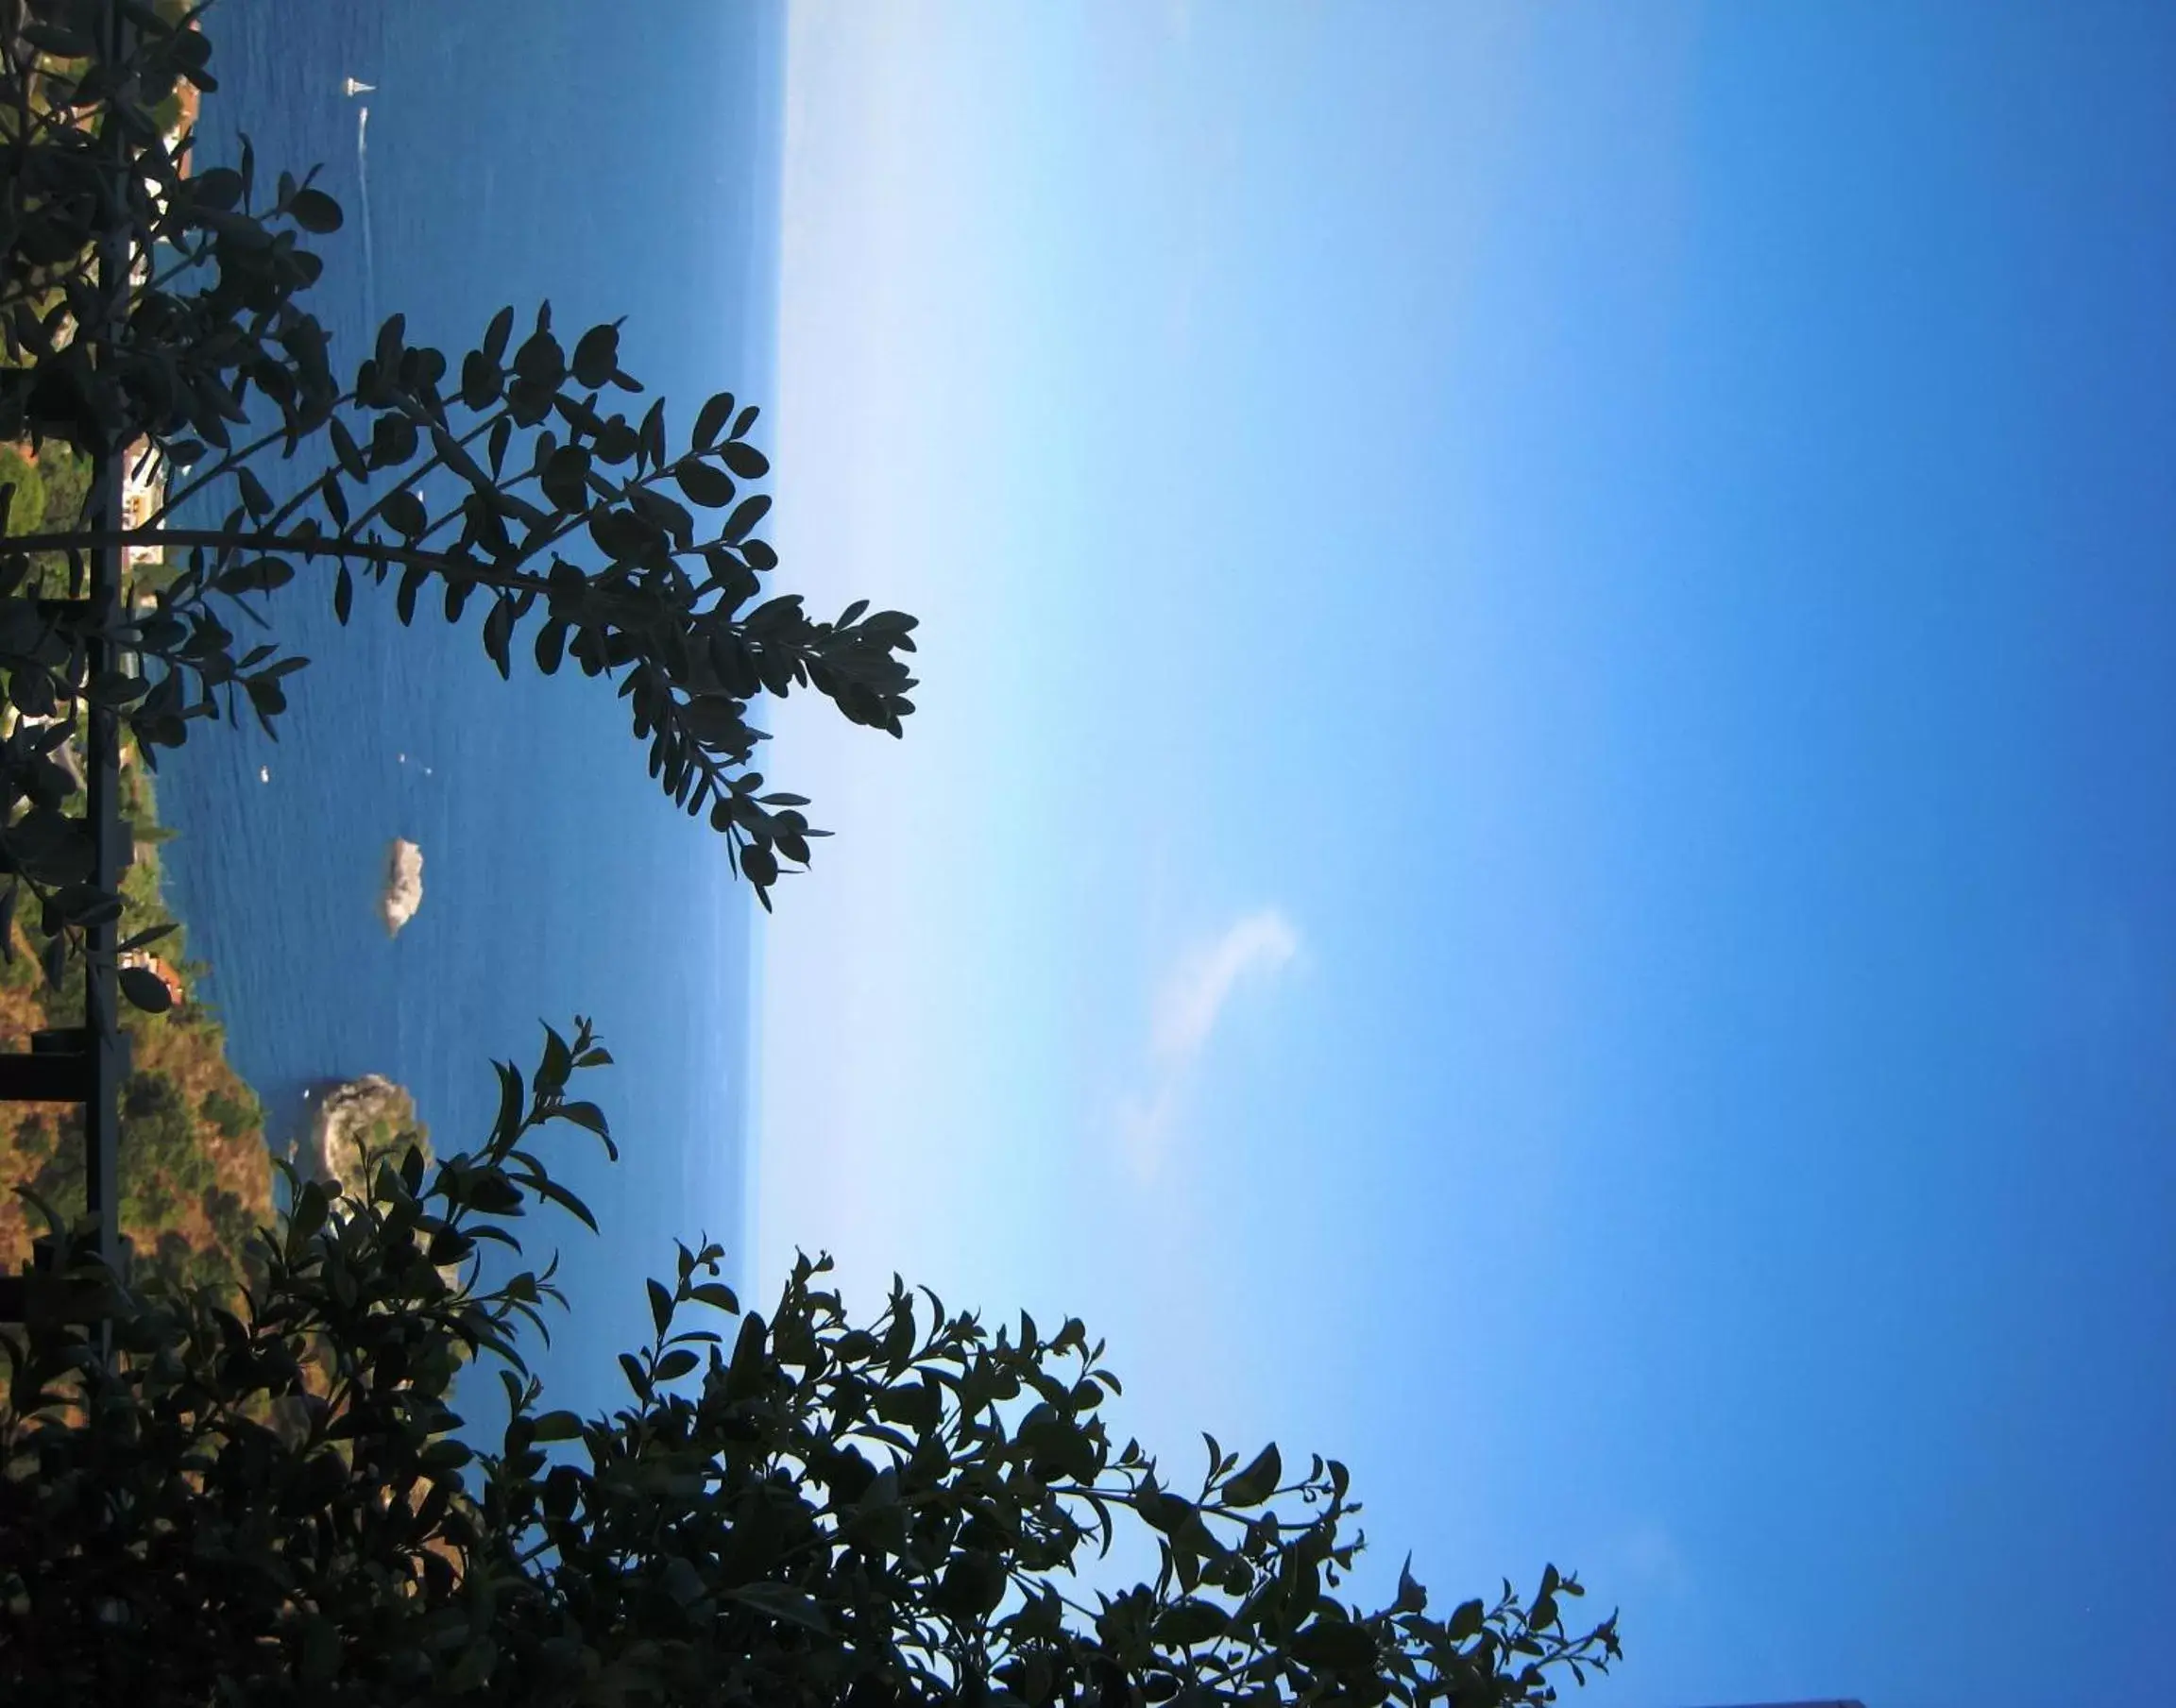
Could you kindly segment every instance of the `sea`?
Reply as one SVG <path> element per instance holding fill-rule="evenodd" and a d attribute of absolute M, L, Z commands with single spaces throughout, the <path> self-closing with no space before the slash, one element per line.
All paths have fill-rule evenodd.
<path fill-rule="evenodd" d="M 584 1079 L 622 1147 L 616 1166 L 574 1128 L 552 1140 L 551 1164 L 598 1214 L 600 1236 L 555 1213 L 533 1220 L 530 1258 L 558 1256 L 570 1310 L 536 1359 L 556 1403 L 594 1407 L 624 1399 L 612 1353 L 649 1336 L 643 1277 L 671 1274 L 673 1238 L 722 1242 L 735 1286 L 749 1286 L 746 1152 L 756 918 L 715 833 L 676 812 L 652 781 L 613 687 L 572 671 L 543 679 L 517 643 L 514 680 L 502 681 L 482 653 L 478 607 L 449 628 L 427 597 L 412 630 L 395 620 L 390 589 L 361 588 L 346 629 L 332 615 L 330 570 L 305 570 L 265 611 L 279 640 L 309 657 L 273 740 L 251 726 L 200 726 L 159 771 L 168 888 L 238 1069 L 264 1099 L 275 1149 L 299 1134 L 326 1087 L 370 1073 L 408 1087 L 440 1151 L 480 1143 L 498 1106 L 493 1058 L 534 1063 L 547 1025 L 589 1016 L 617 1063 Z M 666 397 L 676 434 L 714 390 L 764 404 L 774 389 L 783 0 L 218 0 L 206 17 L 218 89 L 204 101 L 196 144 L 202 164 L 235 161 L 246 136 L 264 176 L 312 169 L 347 213 L 308 303 L 333 335 L 334 370 L 351 373 L 383 315 L 404 313 L 410 338 L 461 356 L 503 304 L 515 306 L 518 342 L 542 299 L 564 332 L 623 316 L 620 366 Z M 377 911 L 394 837 L 423 850 L 424 901 L 412 922 L 390 938 Z"/>

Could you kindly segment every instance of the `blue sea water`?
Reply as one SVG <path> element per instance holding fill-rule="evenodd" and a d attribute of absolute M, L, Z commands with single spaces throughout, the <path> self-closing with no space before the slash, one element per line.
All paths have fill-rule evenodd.
<path fill-rule="evenodd" d="M 481 652 L 477 610 L 449 629 L 427 600 L 413 631 L 398 627 L 389 590 L 360 589 L 350 627 L 333 621 L 328 569 L 307 569 L 270 607 L 281 640 L 310 656 L 274 743 L 252 728 L 203 727 L 161 769 L 170 888 L 240 1070 L 268 1101 L 276 1144 L 307 1118 L 306 1091 L 369 1072 L 409 1086 L 441 1149 L 480 1141 L 497 1106 L 492 1057 L 533 1062 L 545 1023 L 590 1015 L 619 1063 L 584 1086 L 609 1113 L 624 1157 L 610 1168 L 570 1128 L 559 1159 L 604 1225 L 601 1239 L 555 1217 L 538 1230 L 563 1250 L 561 1281 L 576 1310 L 543 1369 L 577 1403 L 619 1397 L 610 1352 L 648 1334 L 641 1277 L 670 1271 L 672 1237 L 718 1236 L 744 1284 L 744 1158 L 753 920 L 719 838 L 661 796 L 609 685 L 521 668 L 503 683 Z M 221 0 L 208 18 L 220 86 L 199 122 L 200 159 L 231 161 L 246 132 L 264 173 L 312 166 L 348 212 L 311 305 L 334 336 L 334 368 L 351 371 L 382 314 L 405 313 L 411 338 L 460 354 L 508 302 L 522 329 L 541 297 L 567 332 L 624 314 L 621 366 L 669 397 L 677 432 L 712 390 L 766 401 L 774 377 L 783 19 L 777 0 L 540 0 L 450 6 L 433 0 Z M 393 837 L 421 845 L 426 899 L 412 924 L 390 939 L 375 914 Z"/>

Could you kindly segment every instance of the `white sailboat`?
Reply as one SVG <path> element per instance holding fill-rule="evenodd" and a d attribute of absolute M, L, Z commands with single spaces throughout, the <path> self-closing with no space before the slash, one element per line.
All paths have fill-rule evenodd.
<path fill-rule="evenodd" d="M 375 86 L 362 81 L 350 76 L 345 79 L 344 86 L 345 93 L 351 97 L 366 93 L 375 93 Z"/>

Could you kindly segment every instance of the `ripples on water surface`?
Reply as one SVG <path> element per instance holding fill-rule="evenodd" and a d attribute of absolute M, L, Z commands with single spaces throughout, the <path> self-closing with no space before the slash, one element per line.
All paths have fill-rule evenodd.
<path fill-rule="evenodd" d="M 251 730 L 203 730 L 162 772 L 171 885 L 241 1070 L 266 1098 L 278 1136 L 301 1119 L 314 1085 L 375 1071 L 410 1086 L 441 1145 L 480 1138 L 497 1104 L 490 1057 L 533 1060 L 541 1021 L 590 1014 L 620 1064 L 592 1083 L 624 1148 L 611 1170 L 566 1137 L 567 1176 L 605 1224 L 601 1242 L 568 1224 L 562 1277 L 581 1314 L 556 1355 L 591 1398 L 614 1396 L 606 1349 L 648 1334 L 638 1277 L 667 1268 L 671 1236 L 709 1230 L 740 1252 L 752 918 L 717 837 L 672 810 L 652 783 L 611 689 L 576 674 L 500 682 L 478 644 L 479 605 L 458 631 L 427 615 L 402 633 L 385 593 L 359 592 L 350 629 L 333 624 L 329 583 L 305 572 L 274 607 L 282 639 L 315 661 L 296 679 L 277 744 Z M 230 161 L 245 130 L 267 173 L 316 164 L 348 214 L 311 305 L 334 334 L 335 368 L 351 371 L 379 313 L 404 312 L 412 338 L 461 353 L 503 302 L 525 317 L 547 296 L 564 330 L 624 314 L 622 366 L 671 397 L 676 432 L 715 388 L 769 402 L 774 361 L 780 16 L 776 7 L 389 4 L 369 8 L 304 0 L 222 0 L 210 16 L 220 91 L 205 104 L 201 153 Z M 413 925 L 389 941 L 375 906 L 395 836 L 422 846 L 426 900 Z"/>

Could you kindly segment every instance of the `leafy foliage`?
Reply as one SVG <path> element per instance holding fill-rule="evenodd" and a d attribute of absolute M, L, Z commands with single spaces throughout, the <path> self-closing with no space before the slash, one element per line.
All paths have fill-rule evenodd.
<path fill-rule="evenodd" d="M 192 1000 L 156 1014 L 125 1010 L 119 1017 L 135 1070 L 122 1090 L 119 1115 L 123 1223 L 139 1262 L 171 1278 L 238 1287 L 248 1233 L 271 1209 L 271 1171 L 263 1138 L 263 1111 L 225 1058 L 224 1033 L 213 1009 Z M 0 1105 L 0 1180 L 26 1183 L 71 1218 L 83 1210 L 85 1141 L 79 1110 L 68 1106 Z M 156 953 L 193 980 L 197 971 L 186 958 L 183 936 L 162 893 L 156 799 L 144 767 L 130 763 L 120 773 L 121 813 L 136 831 L 137 856 L 123 874 L 121 935 L 151 940 Z M 81 1023 L 85 984 L 82 962 L 69 958 L 56 986 L 38 971 L 44 948 L 36 918 L 18 918 L 10 928 L 12 958 L 0 963 L 0 1049 L 26 1049 L 34 1032 Z M 0 1198 L 0 1272 L 12 1272 L 29 1259 L 35 1223 L 20 1201 Z"/>
<path fill-rule="evenodd" d="M 0 518 L 0 529 L 19 533 L 34 532 L 47 515 L 48 496 L 42 471 L 14 446 L 0 446 L 0 488 L 6 488 L 8 496 L 5 518 Z"/>
<path fill-rule="evenodd" d="M 60 754 L 87 709 L 115 716 L 148 758 L 183 742 L 196 723 L 252 716 L 272 732 L 287 705 L 286 680 L 309 661 L 280 647 L 264 601 L 289 583 L 314 581 L 345 622 L 360 588 L 382 589 L 404 623 L 433 606 L 450 623 L 477 615 L 482 646 L 503 675 L 520 651 L 548 675 L 567 664 L 616 681 L 653 775 L 679 808 L 708 819 L 766 906 L 784 865 L 806 866 L 815 837 L 801 796 L 765 787 L 749 702 L 813 688 L 852 721 L 897 735 L 910 712 L 912 617 L 858 601 L 828 621 L 765 585 L 778 557 L 756 532 L 769 509 L 766 458 L 750 438 L 759 413 L 725 393 L 708 399 L 675 449 L 662 400 L 620 406 L 642 386 L 620 366 L 618 324 L 592 327 L 567 344 L 541 305 L 518 343 L 511 307 L 459 358 L 409 340 L 397 314 L 343 380 L 329 332 L 299 302 L 323 270 L 310 240 L 340 227 L 340 207 L 308 177 L 262 175 L 246 144 L 237 165 L 183 173 L 191 139 L 170 144 L 154 111 L 179 85 L 214 89 L 207 38 L 171 14 L 121 0 L 27 0 L 25 24 L 0 46 L 0 441 L 73 449 L 95 468 L 189 470 L 142 528 L 106 533 L 87 515 L 56 528 L 19 516 L 0 562 L 0 668 L 12 716 L 0 750 L 0 865 L 62 929 L 64 954 L 114 903 L 94 882 L 86 829 L 64 810 L 76 786 Z M 139 611 L 55 599 L 40 566 L 65 561 L 78 591 L 85 553 L 126 542 L 182 556 Z M 94 670 L 94 639 L 130 663 Z"/>
<path fill-rule="evenodd" d="M 671 1278 L 648 1282 L 654 1338 L 620 1360 L 630 1398 L 606 1417 L 544 1409 L 518 1339 L 559 1298 L 549 1265 L 484 1284 L 483 1244 L 522 1254 L 515 1225 L 546 1201 L 590 1221 L 541 1159 L 550 1127 L 573 1125 L 611 1144 L 604 1114 L 570 1093 L 571 1075 L 608 1059 L 585 1023 L 552 1034 L 532 1076 L 501 1064 L 501 1113 L 486 1143 L 427 1168 L 418 1148 L 382 1155 L 361 1199 L 301 1184 L 284 1223 L 260 1235 L 241 1309 L 164 1286 L 118 1286 L 57 1224 L 58 1278 L 104 1298 L 113 1344 L 48 1316 L 4 1339 L 8 1382 L 0 1426 L 0 1690 L 9 1701 L 112 1700 L 392 1702 L 942 1704 L 1528 1704 L 1554 1700 L 1554 1674 L 1603 1666 L 1618 1652 L 1613 1619 L 1576 1636 L 1562 1622 L 1578 1584 L 1548 1569 L 1530 1603 L 1509 1592 L 1436 1615 L 1408 1569 L 1390 1606 L 1366 1611 L 1336 1595 L 1359 1546 L 1346 1467 L 1318 1458 L 1289 1472 L 1273 1446 L 1244 1463 L 1211 1440 L 1206 1476 L 1183 1492 L 1105 1420 L 1119 1385 L 1080 1323 L 990 1327 L 898 1283 L 875 1319 L 856 1325 L 816 1259 L 799 1261 L 770 1315 L 741 1314 L 713 1243 L 679 1247 Z M 455 1408 L 454 1374 L 472 1355 L 497 1367 L 504 1413 L 495 1436 Z M 1092 1593 L 1096 1557 L 1128 1536 L 1153 1541 L 1153 1580 Z"/>

